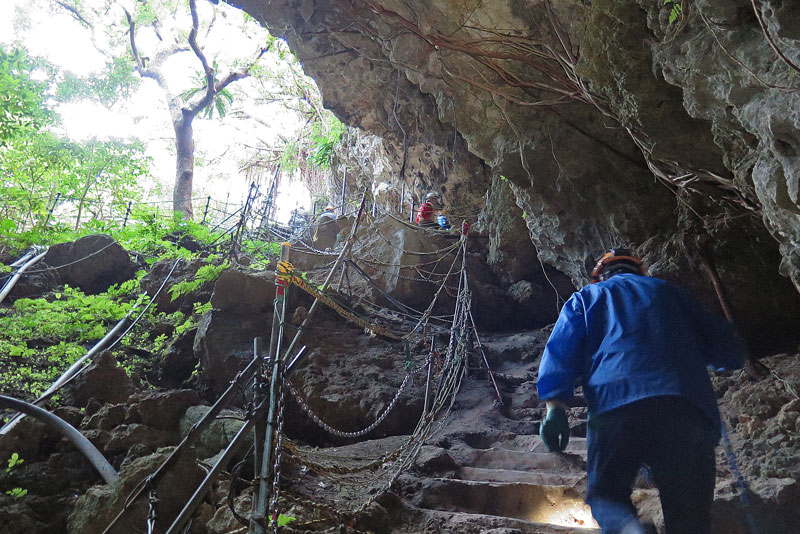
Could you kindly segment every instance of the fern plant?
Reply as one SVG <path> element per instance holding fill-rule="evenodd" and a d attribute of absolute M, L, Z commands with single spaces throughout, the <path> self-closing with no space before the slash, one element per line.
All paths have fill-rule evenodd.
<path fill-rule="evenodd" d="M 682 5 L 682 0 L 664 0 L 664 6 L 668 6 L 670 10 L 669 15 L 669 23 L 670 25 L 674 23 L 681 17 L 683 8 Z"/>

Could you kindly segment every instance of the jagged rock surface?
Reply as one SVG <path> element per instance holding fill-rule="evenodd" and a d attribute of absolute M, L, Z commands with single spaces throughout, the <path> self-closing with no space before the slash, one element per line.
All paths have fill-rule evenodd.
<path fill-rule="evenodd" d="M 604 0 L 588 3 L 576 0 L 471 3 L 371 0 L 329 2 L 236 0 L 237 4 L 286 39 L 320 87 L 326 105 L 344 121 L 382 139 L 359 143 L 351 168 L 363 168 L 362 181 L 371 181 L 383 206 L 395 208 L 402 182 L 418 197 L 428 189 L 444 190 L 445 208 L 464 212 L 482 208 L 491 177 L 505 176 L 541 259 L 569 276 L 577 286 L 586 282 L 586 267 L 605 247 L 635 244 L 655 275 L 679 280 L 712 304 L 715 296 L 696 258 L 687 253 L 685 237 L 700 231 L 711 235 L 719 273 L 743 330 L 750 339 L 765 328 L 782 331 L 783 343 L 793 327 L 782 318 L 800 316 L 798 161 L 798 93 L 779 88 L 796 86 L 791 67 L 774 55 L 748 1 L 707 0 L 692 4 L 675 23 L 668 23 L 669 6 L 641 0 Z M 768 1 L 757 4 L 770 34 L 776 36 L 788 60 L 798 64 L 797 35 L 791 29 L 799 14 L 791 2 Z M 418 159 L 428 174 L 411 179 L 401 171 L 404 153 L 413 155 L 418 147 L 431 155 Z M 513 234 L 514 228 L 496 218 L 488 223 Z M 377 147 L 369 164 L 363 154 L 365 145 Z M 446 152 L 449 164 L 436 164 Z"/>

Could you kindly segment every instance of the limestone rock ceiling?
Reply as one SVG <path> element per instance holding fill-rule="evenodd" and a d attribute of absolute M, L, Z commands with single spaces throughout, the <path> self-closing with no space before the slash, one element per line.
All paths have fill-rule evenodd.
<path fill-rule="evenodd" d="M 285 37 L 321 90 L 325 104 L 345 122 L 381 137 L 388 164 L 382 172 L 366 173 L 367 179 L 396 185 L 401 178 L 416 196 L 438 186 L 447 205 L 481 209 L 491 182 L 502 176 L 512 190 L 540 259 L 569 275 L 577 286 L 586 282 L 585 265 L 602 249 L 619 244 L 637 246 L 656 275 L 677 278 L 713 303 L 714 297 L 697 257 L 686 252 L 696 233 L 709 234 L 717 267 L 743 328 L 755 331 L 782 319 L 796 323 L 800 310 L 800 98 L 798 79 L 800 6 L 788 1 L 714 0 L 683 2 L 683 13 L 670 23 L 670 7 L 652 0 L 330 0 L 233 0 L 235 4 L 265 24 L 274 34 Z"/>

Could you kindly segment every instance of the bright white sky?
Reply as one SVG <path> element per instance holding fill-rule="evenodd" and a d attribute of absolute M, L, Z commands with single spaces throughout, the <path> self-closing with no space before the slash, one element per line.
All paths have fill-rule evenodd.
<path fill-rule="evenodd" d="M 194 197 L 210 196 L 215 200 L 237 204 L 243 202 L 249 187 L 248 179 L 239 168 L 247 156 L 245 146 L 280 145 L 278 134 L 291 140 L 301 126 L 296 115 L 281 105 L 275 103 L 260 106 L 248 105 L 247 112 L 261 121 L 233 118 L 231 113 L 223 119 L 204 120 L 199 118 L 194 120 L 196 154 Z M 156 192 L 143 185 L 150 200 L 170 199 L 175 170 L 173 133 L 163 95 L 154 81 L 146 79 L 127 102 L 120 103 L 111 109 L 86 101 L 59 105 L 57 109 L 61 116 L 64 133 L 70 138 L 81 140 L 92 138 L 137 138 L 146 143 L 148 155 L 153 158 L 153 174 L 162 185 L 163 194 L 154 199 Z M 104 69 L 106 58 L 92 45 L 90 33 L 65 12 L 46 13 L 30 8 L 31 0 L 0 0 L 0 42 L 7 46 L 20 43 L 34 56 L 39 56 L 60 67 L 81 76 L 86 76 Z M 278 219 L 287 221 L 292 209 L 298 207 L 311 208 L 311 198 L 306 186 L 298 181 L 290 183 L 284 178 L 279 190 Z M 199 61 L 190 53 L 170 59 L 168 82 L 183 90 L 193 83 L 193 74 L 200 70 Z M 233 50 L 246 57 L 256 50 L 253 41 L 238 31 L 227 31 L 223 37 L 204 43 L 214 58 L 212 47 L 221 48 L 216 53 Z M 29 11 L 29 28 L 23 32 L 15 32 L 15 13 Z M 243 90 L 253 95 L 257 84 L 242 80 L 231 86 L 235 95 Z M 144 51 L 147 47 L 147 36 L 143 31 L 139 45 Z M 238 11 L 228 8 L 231 12 L 228 17 L 239 16 Z M 206 2 L 200 2 L 197 7 L 207 10 Z M 243 98 L 234 101 L 233 110 Z"/>

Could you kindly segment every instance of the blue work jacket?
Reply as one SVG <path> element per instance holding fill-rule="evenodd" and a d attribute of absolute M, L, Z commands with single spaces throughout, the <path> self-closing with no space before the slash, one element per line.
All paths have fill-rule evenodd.
<path fill-rule="evenodd" d="M 694 403 L 707 414 L 719 432 L 719 412 L 707 369 L 709 365 L 721 370 L 741 367 L 747 351 L 736 336 L 729 322 L 708 312 L 684 290 L 659 279 L 633 274 L 616 274 L 606 281 L 589 285 L 577 292 L 565 303 L 546 346 L 540 366 L 537 387 L 540 400 L 566 400 L 572 397 L 576 386 L 581 386 L 591 414 L 599 414 L 644 398 L 666 395 L 681 396 Z"/>

